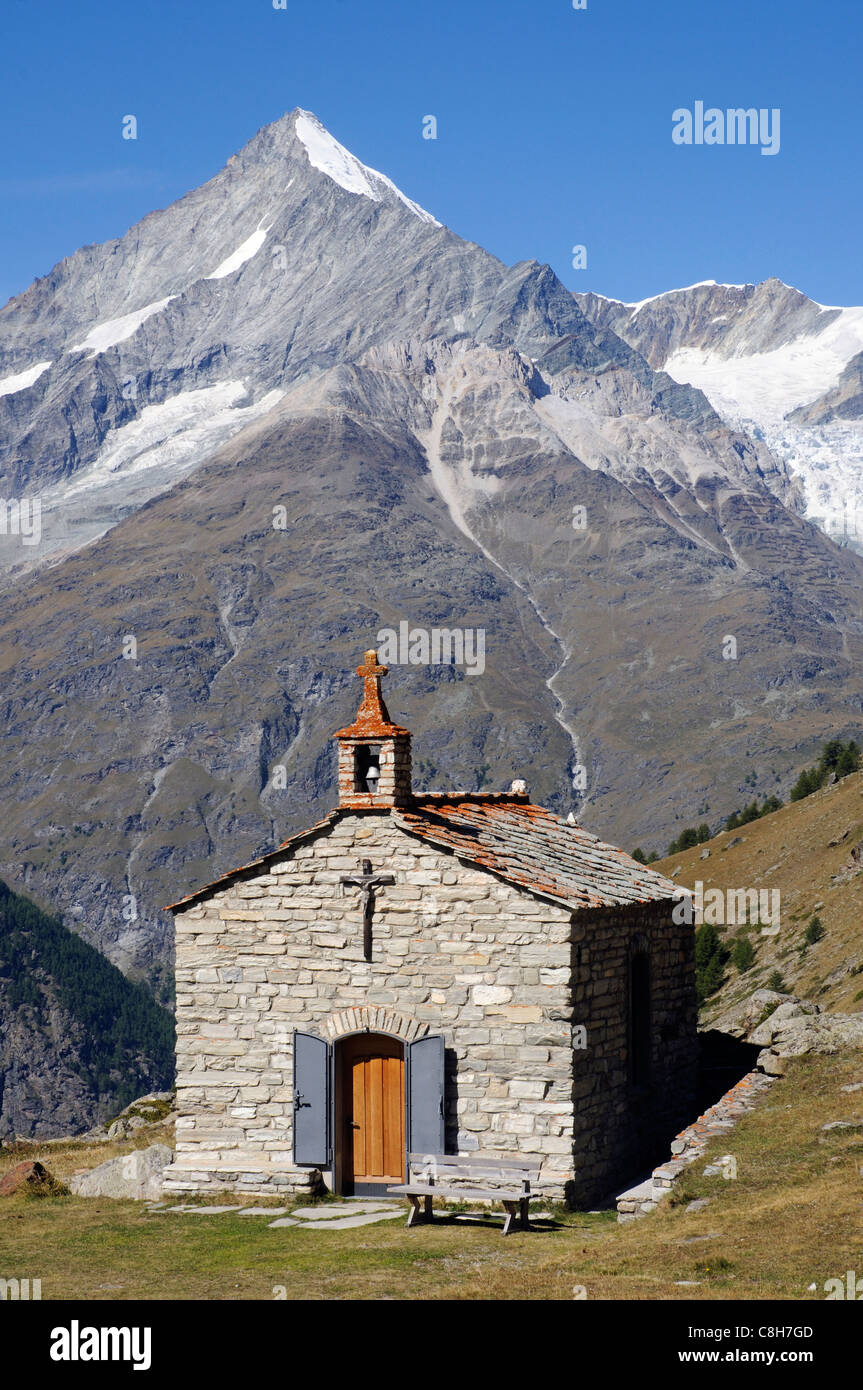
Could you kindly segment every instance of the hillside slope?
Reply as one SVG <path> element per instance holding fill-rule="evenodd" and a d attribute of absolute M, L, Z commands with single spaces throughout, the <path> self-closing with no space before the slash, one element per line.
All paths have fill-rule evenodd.
<path fill-rule="evenodd" d="M 702 1025 L 707 1025 L 765 983 L 772 972 L 778 969 L 787 988 L 833 1012 L 855 1013 L 863 1009 L 863 772 L 851 775 L 769 815 L 733 831 L 724 831 L 705 843 L 656 863 L 655 867 L 682 885 L 693 889 L 699 880 L 707 888 L 780 890 L 780 932 L 766 936 L 756 929 L 747 932 L 756 952 L 755 963 L 742 975 L 729 963 L 723 988 L 708 1000 L 702 1012 Z M 824 929 L 824 937 L 807 946 L 804 941 L 806 926 L 817 915 Z M 741 928 L 732 925 L 720 933 L 729 945 Z"/>

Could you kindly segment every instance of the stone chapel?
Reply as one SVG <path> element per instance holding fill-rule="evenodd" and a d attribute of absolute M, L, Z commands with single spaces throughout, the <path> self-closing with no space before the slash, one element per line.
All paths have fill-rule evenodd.
<path fill-rule="evenodd" d="M 666 1155 L 669 1141 L 693 1112 L 697 1044 L 693 928 L 674 922 L 675 885 L 574 823 L 532 803 L 519 781 L 508 794 L 412 792 L 410 732 L 392 722 L 380 690 L 387 669 L 370 650 L 358 671 L 365 689 L 355 722 L 337 732 L 339 802 L 330 813 L 259 860 L 239 868 L 172 905 L 176 930 L 178 1119 L 175 1161 L 165 1174 L 166 1191 L 294 1192 L 325 1184 L 336 1193 L 370 1195 L 405 1180 L 406 1152 L 532 1156 L 540 1168 L 540 1191 L 576 1204 L 594 1202 Z"/>

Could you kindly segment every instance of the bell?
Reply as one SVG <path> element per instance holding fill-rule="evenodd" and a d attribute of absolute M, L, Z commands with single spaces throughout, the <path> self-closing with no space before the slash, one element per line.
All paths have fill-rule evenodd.
<path fill-rule="evenodd" d="M 371 764 L 366 773 L 366 779 L 367 789 L 372 795 L 376 792 L 380 774 L 379 768 L 375 763 Z"/>

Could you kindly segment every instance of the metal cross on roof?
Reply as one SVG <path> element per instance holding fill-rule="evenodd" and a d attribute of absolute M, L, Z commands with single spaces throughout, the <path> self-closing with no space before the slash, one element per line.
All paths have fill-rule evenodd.
<path fill-rule="evenodd" d="M 372 957 L 372 921 L 374 906 L 374 891 L 376 887 L 395 884 L 394 875 L 373 872 L 371 862 L 365 858 L 362 862 L 362 874 L 343 876 L 341 882 L 343 886 L 358 886 L 361 890 L 361 900 L 363 915 L 363 942 L 364 958 L 369 962 Z"/>

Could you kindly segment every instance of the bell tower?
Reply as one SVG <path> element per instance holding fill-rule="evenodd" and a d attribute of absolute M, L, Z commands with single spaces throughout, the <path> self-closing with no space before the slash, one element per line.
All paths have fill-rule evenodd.
<path fill-rule="evenodd" d="M 376 649 L 364 652 L 364 665 L 357 669 L 357 675 L 364 680 L 364 692 L 354 723 L 332 735 L 338 744 L 338 770 L 339 804 L 357 809 L 407 805 L 411 798 L 411 735 L 407 729 L 392 723 L 381 693 L 381 678 L 388 673 L 388 667 L 378 664 Z"/>

